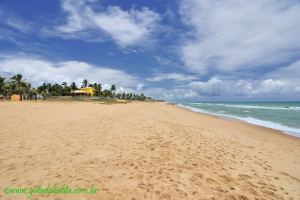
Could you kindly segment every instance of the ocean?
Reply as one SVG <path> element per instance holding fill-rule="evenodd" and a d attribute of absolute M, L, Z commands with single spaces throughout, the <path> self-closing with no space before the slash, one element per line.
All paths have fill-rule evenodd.
<path fill-rule="evenodd" d="M 275 129 L 282 131 L 285 133 L 298 137 L 300 137 L 300 102 L 213 102 L 203 102 L 199 103 L 179 103 L 176 105 L 187 108 L 193 111 L 198 112 L 210 114 L 233 119 L 237 119 L 243 121 L 253 124 Z"/>

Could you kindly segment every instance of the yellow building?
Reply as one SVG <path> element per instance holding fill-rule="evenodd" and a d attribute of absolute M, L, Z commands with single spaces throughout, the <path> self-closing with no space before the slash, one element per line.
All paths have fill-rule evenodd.
<path fill-rule="evenodd" d="M 72 91 L 72 95 L 75 96 L 93 96 L 94 94 L 94 88 L 90 87 L 84 87 L 86 88 L 81 88 L 78 90 L 76 90 Z"/>
<path fill-rule="evenodd" d="M 12 96 L 11 94 L 11 101 L 21 101 L 22 100 L 21 96 L 17 94 L 13 94 Z"/>

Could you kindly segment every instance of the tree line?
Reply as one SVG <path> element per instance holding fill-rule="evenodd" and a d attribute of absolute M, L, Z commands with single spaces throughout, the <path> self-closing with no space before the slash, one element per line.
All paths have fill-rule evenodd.
<path fill-rule="evenodd" d="M 89 83 L 88 80 L 84 79 L 81 86 L 77 86 L 75 82 L 73 82 L 69 85 L 66 81 L 60 84 L 56 83 L 53 84 L 49 83 L 44 83 L 36 88 L 32 87 L 31 83 L 30 83 L 23 79 L 23 77 L 21 74 L 17 74 L 8 79 L 0 76 L 0 97 L 4 98 L 9 97 L 14 94 L 18 94 L 24 99 L 36 99 L 40 97 L 44 99 L 48 99 L 52 96 L 72 96 L 72 91 L 87 87 L 92 87 L 94 90 L 94 96 L 110 98 L 124 99 L 129 100 L 152 100 L 152 98 L 148 97 L 143 94 L 127 93 L 123 92 L 124 93 L 116 93 L 116 88 L 115 84 L 111 85 L 110 89 L 102 89 L 102 85 L 98 83 Z"/>

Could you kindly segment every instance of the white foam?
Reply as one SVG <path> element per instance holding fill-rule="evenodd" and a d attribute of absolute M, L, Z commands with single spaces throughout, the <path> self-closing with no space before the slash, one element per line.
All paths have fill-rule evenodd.
<path fill-rule="evenodd" d="M 291 110 L 300 111 L 300 107 L 294 106 L 287 106 L 289 107 L 281 106 L 283 107 L 275 106 L 267 106 L 251 105 L 245 105 L 237 104 L 235 105 L 223 103 L 193 103 L 191 104 L 202 105 L 211 105 L 215 106 L 215 105 L 228 107 L 237 108 L 255 109 L 260 109 L 277 110 Z"/>
<path fill-rule="evenodd" d="M 242 117 L 231 115 L 215 113 L 203 110 L 199 108 L 196 108 L 187 106 L 180 104 L 176 104 L 180 107 L 186 108 L 195 112 L 198 112 L 212 115 L 217 116 L 234 119 L 237 119 L 248 123 L 265 127 L 274 129 L 279 130 L 287 134 L 292 135 L 298 137 L 300 137 L 300 129 L 294 128 L 289 127 L 281 124 L 269 121 L 261 120 L 256 118 L 248 117 Z"/>

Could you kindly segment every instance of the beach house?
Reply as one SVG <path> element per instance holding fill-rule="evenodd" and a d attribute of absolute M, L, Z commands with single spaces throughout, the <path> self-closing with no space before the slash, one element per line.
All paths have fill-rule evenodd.
<path fill-rule="evenodd" d="M 95 91 L 94 92 L 94 88 L 90 87 L 86 87 L 84 88 L 80 88 L 79 90 L 75 90 L 71 92 L 72 96 L 93 96 Z"/>

